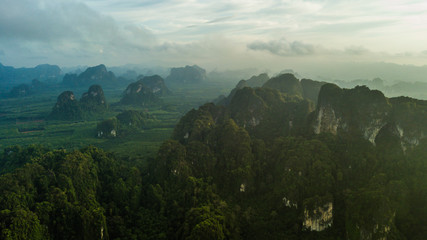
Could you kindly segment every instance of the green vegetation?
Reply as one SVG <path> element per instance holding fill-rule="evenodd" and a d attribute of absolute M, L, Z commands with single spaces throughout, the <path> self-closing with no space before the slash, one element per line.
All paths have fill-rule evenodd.
<path fill-rule="evenodd" d="M 185 88 L 174 89 L 174 95 L 163 97 L 164 105 L 138 106 L 132 106 L 116 105 L 120 100 L 123 89 L 104 89 L 105 98 L 109 105 L 108 109 L 97 114 L 86 114 L 83 119 L 74 120 L 70 118 L 59 120 L 48 118 L 59 94 L 64 91 L 64 88 L 53 88 L 48 91 L 21 98 L 9 98 L 0 100 L 0 151 L 10 146 L 20 145 L 24 147 L 36 143 L 44 145 L 52 149 L 62 148 L 72 150 L 91 145 L 123 155 L 138 156 L 154 156 L 162 142 L 170 137 L 174 127 L 181 116 L 191 109 L 200 105 L 216 97 L 218 93 L 224 93 L 229 91 L 228 85 L 218 84 L 210 84 L 205 87 Z M 114 117 L 128 110 L 134 110 L 149 115 L 151 119 L 148 123 L 149 129 L 143 128 L 138 131 L 128 131 L 128 134 L 115 139 L 105 139 L 97 137 L 97 124 L 106 119 Z M 88 88 L 73 88 L 75 97 L 88 93 Z"/>
<path fill-rule="evenodd" d="M 424 239 L 427 234 L 427 183 L 427 141 L 424 136 L 426 102 L 407 98 L 386 98 L 381 92 L 362 87 L 343 89 L 331 84 L 291 81 L 287 87 L 287 77 L 279 77 L 274 80 L 279 90 L 268 87 L 254 88 L 244 87 L 235 91 L 229 102 L 221 106 L 204 102 L 215 97 L 214 91 L 194 87 L 172 89 L 175 94 L 161 98 L 163 104 L 131 105 L 113 104 L 121 98 L 118 92 L 106 92 L 107 100 L 111 95 L 111 107 L 94 119 L 89 118 L 83 121 L 46 120 L 40 116 L 49 112 L 55 99 L 51 96 L 49 104 L 34 99 L 31 109 L 22 112 L 22 101 L 29 98 L 9 100 L 2 106 L 1 132 L 8 136 L 0 141 L 2 151 L 0 158 L 0 239 L 281 239 Z M 329 131 L 324 127 L 315 133 L 315 124 L 336 125 L 339 131 Z M 318 89 L 320 93 L 317 106 L 311 98 Z M 97 137 L 100 130 L 112 134 L 105 138 Z M 29 132 L 17 131 L 32 128 L 40 130 Z M 371 121 L 378 128 L 370 131 Z M 33 141 L 44 145 L 29 145 Z M 298 84 L 311 86 L 307 87 L 298 88 Z M 371 135 L 363 135 L 367 128 Z M 15 145 L 13 141 L 26 147 Z"/>

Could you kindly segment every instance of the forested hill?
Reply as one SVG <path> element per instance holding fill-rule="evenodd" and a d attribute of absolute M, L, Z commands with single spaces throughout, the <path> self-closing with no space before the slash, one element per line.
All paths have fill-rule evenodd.
<path fill-rule="evenodd" d="M 119 159 L 92 146 L 78 151 L 50 150 L 34 146 L 24 149 L 17 147 L 5 149 L 1 159 L 1 169 L 12 171 L 0 176 L 0 233 L 2 239 L 424 239 L 427 234 L 427 152 L 426 128 L 427 102 L 404 97 L 386 98 L 381 92 L 362 87 L 341 90 L 337 85 L 298 80 L 291 75 L 274 77 L 257 88 L 244 87 L 235 91 L 231 99 L 222 105 L 206 104 L 190 111 L 177 124 L 171 140 L 164 142 L 155 159 Z M 318 91 L 317 102 L 311 97 Z"/>

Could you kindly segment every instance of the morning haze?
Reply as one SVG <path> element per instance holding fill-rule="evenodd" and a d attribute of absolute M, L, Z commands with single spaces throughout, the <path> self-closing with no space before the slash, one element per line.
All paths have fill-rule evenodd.
<path fill-rule="evenodd" d="M 415 0 L 279 0 L 0 0 L 0 239 L 80 239 L 84 240 L 157 239 L 243 239 L 248 240 L 271 239 L 328 240 L 427 239 L 427 78 L 427 3 Z"/>
<path fill-rule="evenodd" d="M 127 64 L 136 64 L 148 67 L 159 66 L 168 67 L 198 64 L 209 71 L 215 70 L 254 68 L 275 73 L 285 69 L 291 69 L 305 76 L 316 78 L 333 79 L 384 78 L 391 81 L 426 81 L 427 70 L 424 66 L 427 59 L 427 33 L 426 18 L 427 4 L 422 1 L 353 1 L 347 2 L 327 1 L 171 1 L 65 0 L 55 1 L 33 0 L 4 0 L 0 12 L 0 63 L 16 67 L 31 67 L 43 63 L 55 64 L 65 68 L 80 65 L 93 66 L 103 63 L 109 66 L 119 66 Z"/>

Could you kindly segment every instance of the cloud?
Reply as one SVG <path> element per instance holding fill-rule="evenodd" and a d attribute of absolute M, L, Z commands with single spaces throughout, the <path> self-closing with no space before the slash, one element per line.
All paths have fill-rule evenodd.
<path fill-rule="evenodd" d="M 263 64 L 268 66 L 272 62 L 287 59 L 292 62 L 297 58 L 301 61 L 317 60 L 326 61 L 333 58 L 365 60 L 372 56 L 381 61 L 402 59 L 406 60 L 423 56 L 419 53 L 425 49 L 423 43 L 427 41 L 427 17 L 426 13 L 427 5 L 422 1 L 414 0 L 409 2 L 399 0 L 390 2 L 361 0 L 354 1 L 312 0 L 255 0 L 251 1 L 237 0 L 228 1 L 224 0 L 211 1 L 191 0 L 40 0 L 3 0 L 2 5 L 8 7 L 0 8 L 0 46 L 5 50 L 2 60 L 6 59 L 10 65 L 35 65 L 41 63 L 29 57 L 48 57 L 49 63 L 63 65 L 95 65 L 101 63 L 108 65 L 117 65 L 129 63 L 174 64 L 178 62 L 192 63 L 205 62 L 215 66 L 215 62 L 231 64 Z M 414 55 L 398 55 L 406 52 L 414 52 Z M 407 62 L 426 62 L 415 59 Z"/>
<path fill-rule="evenodd" d="M 221 17 L 205 22 L 209 24 L 215 23 L 222 22 L 223 22 L 233 18 L 234 16 L 232 15 L 230 16 Z"/>
<path fill-rule="evenodd" d="M 261 41 L 256 41 L 249 44 L 247 46 L 249 49 L 257 51 L 267 51 L 273 54 L 283 56 L 287 56 L 310 55 L 315 55 L 317 50 L 315 46 L 298 41 L 290 42 L 284 39 L 279 40 L 272 40 L 267 42 Z"/>
<path fill-rule="evenodd" d="M 352 55 L 363 55 L 371 53 L 371 51 L 366 48 L 362 46 L 349 46 L 351 47 L 347 47 L 344 51 L 345 54 Z"/>
<path fill-rule="evenodd" d="M 68 57 L 71 61 L 74 57 L 74 62 L 82 60 L 79 56 L 92 56 L 92 62 L 99 61 L 98 55 L 103 52 L 108 53 L 111 57 L 115 57 L 132 53 L 145 51 L 151 47 L 157 41 L 155 36 L 148 30 L 142 26 L 132 25 L 120 25 L 113 18 L 100 14 L 81 2 L 70 0 L 47 1 L 43 0 L 4 0 L 3 5 L 8 7 L 0 8 L 0 44 L 11 48 L 15 54 L 22 55 L 29 52 L 34 55 L 46 55 L 56 59 Z"/>

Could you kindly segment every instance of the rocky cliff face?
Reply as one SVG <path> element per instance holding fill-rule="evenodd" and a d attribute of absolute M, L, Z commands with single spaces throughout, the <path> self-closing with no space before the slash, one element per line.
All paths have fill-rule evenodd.
<path fill-rule="evenodd" d="M 317 134 L 327 132 L 337 135 L 343 135 L 350 134 L 354 136 L 361 136 L 372 143 L 376 145 L 378 133 L 383 132 L 387 132 L 401 139 L 401 145 L 404 150 L 410 146 L 417 146 L 421 138 L 425 138 L 427 124 L 426 117 L 427 102 L 408 98 L 394 98 L 388 99 L 379 91 L 370 89 L 364 86 L 359 86 L 353 89 L 342 89 L 333 84 L 327 84 L 321 87 L 318 100 L 318 104 L 314 115 L 314 119 L 312 124 L 314 132 Z"/>
<path fill-rule="evenodd" d="M 197 122 L 202 123 L 207 122 L 202 125 L 211 125 L 225 116 L 230 116 L 237 125 L 244 128 L 251 134 L 262 139 L 273 139 L 279 136 L 286 136 L 294 132 L 299 131 L 305 127 L 307 115 L 314 110 L 313 103 L 304 99 L 299 96 L 285 94 L 277 90 L 265 86 L 268 82 L 262 87 L 252 88 L 248 87 L 238 88 L 244 85 L 240 84 L 229 97 L 231 97 L 229 104 L 219 104 L 224 106 L 224 108 L 220 107 L 205 106 L 194 112 L 187 115 L 202 116 Z M 184 142 L 188 138 L 192 139 L 194 135 L 191 130 L 179 130 L 180 126 L 176 126 L 179 131 L 177 138 Z M 197 121 L 184 118 L 181 120 L 187 122 L 192 121 Z M 286 83 L 281 83 L 286 89 Z M 299 84 L 298 80 L 295 81 Z"/>
<path fill-rule="evenodd" d="M 95 84 L 100 84 L 104 86 L 113 86 L 118 84 L 117 78 L 115 77 L 114 73 L 106 69 L 105 65 L 102 64 L 97 66 L 87 68 L 85 71 L 78 75 L 74 74 L 66 74 L 63 79 L 63 84 L 67 86 L 77 87 L 81 87 L 88 86 Z"/>
<path fill-rule="evenodd" d="M 102 87 L 99 85 L 93 85 L 89 87 L 88 92 L 84 93 L 80 101 L 81 106 L 83 110 L 94 113 L 104 112 L 108 107 L 107 104 Z"/>
<path fill-rule="evenodd" d="M 115 117 L 105 120 L 97 124 L 97 137 L 102 138 L 112 138 L 130 134 L 134 133 L 140 130 L 149 128 L 149 122 L 154 120 L 146 113 L 134 110 L 126 110 Z"/>
<path fill-rule="evenodd" d="M 129 84 L 123 95 L 122 99 L 120 101 L 121 104 L 130 105 L 145 105 L 149 104 L 158 103 L 161 101 L 155 93 L 153 93 L 153 90 L 145 85 L 142 80 L 139 80 L 139 81 Z"/>
<path fill-rule="evenodd" d="M 395 136 L 399 137 L 403 150 L 405 150 L 409 147 L 415 146 L 419 144 L 421 140 L 427 137 L 427 100 L 419 100 L 407 97 L 398 97 L 396 98 L 390 98 L 389 101 L 393 107 L 390 114 L 390 124 L 394 124 L 394 128 L 398 131 L 389 131 Z"/>
<path fill-rule="evenodd" d="M 304 216 L 303 227 L 308 230 L 313 231 L 322 231 L 332 226 L 333 220 L 333 206 L 332 202 L 329 202 L 311 211 L 307 209 L 304 210 Z"/>
<path fill-rule="evenodd" d="M 157 96 L 166 96 L 172 94 L 172 92 L 167 88 L 163 79 L 163 78 L 158 75 L 155 75 L 151 76 L 146 76 L 140 79 L 142 84 L 148 87 L 153 91 L 151 92 Z"/>
<path fill-rule="evenodd" d="M 51 117 L 55 119 L 70 120 L 74 120 L 83 118 L 83 114 L 78 102 L 75 97 L 74 93 L 70 91 L 65 91 L 59 95 L 57 99 L 57 103 L 54 106 L 51 113 Z"/>
<path fill-rule="evenodd" d="M 115 118 L 112 118 L 105 120 L 97 124 L 97 137 L 102 138 L 113 138 L 117 137 L 118 133 L 118 120 Z"/>
<path fill-rule="evenodd" d="M 200 83 L 206 80 L 207 79 L 206 70 L 196 65 L 190 66 L 186 65 L 188 66 L 177 68 L 172 68 L 170 72 L 170 75 L 166 78 L 166 82 L 169 84 L 191 84 Z"/>

